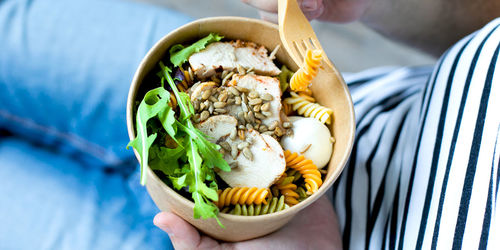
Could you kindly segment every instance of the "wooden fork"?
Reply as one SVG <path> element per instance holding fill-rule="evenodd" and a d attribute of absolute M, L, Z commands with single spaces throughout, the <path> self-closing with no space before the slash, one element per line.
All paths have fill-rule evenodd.
<path fill-rule="evenodd" d="M 335 71 L 332 62 L 327 57 L 318 40 L 316 35 L 309 22 L 302 12 L 296 0 L 278 0 L 279 31 L 280 37 L 285 49 L 289 54 L 298 66 L 302 65 L 306 54 L 307 49 L 320 49 L 323 53 L 323 61 L 326 66 L 321 68 L 329 72 Z"/>

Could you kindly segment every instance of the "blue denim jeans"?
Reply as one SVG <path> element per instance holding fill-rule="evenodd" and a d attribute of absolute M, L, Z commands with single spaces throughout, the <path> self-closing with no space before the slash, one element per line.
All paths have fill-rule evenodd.
<path fill-rule="evenodd" d="M 148 49 L 159 39 L 173 29 L 189 21 L 188 17 L 169 10 L 131 2 L 115 0 L 2 0 L 0 4 L 0 249 L 153 249 L 172 248 L 168 237 L 153 225 L 153 217 L 158 211 L 143 187 L 139 186 L 137 164 L 132 151 L 125 149 L 128 139 L 125 117 L 125 106 L 129 86 L 136 68 Z"/>

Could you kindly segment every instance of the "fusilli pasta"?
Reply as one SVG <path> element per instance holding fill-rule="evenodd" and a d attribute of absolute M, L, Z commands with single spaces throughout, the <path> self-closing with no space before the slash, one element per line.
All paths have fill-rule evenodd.
<path fill-rule="evenodd" d="M 236 187 L 232 188 L 227 188 L 224 190 L 218 190 L 218 201 L 213 203 L 220 208 L 226 206 L 239 204 L 241 205 L 246 204 L 248 205 L 253 204 L 257 204 L 257 205 L 262 203 L 267 204 L 266 198 L 270 197 L 270 193 L 269 189 L 265 188 L 261 188 L 253 187 L 252 188 L 246 187 Z"/>
<path fill-rule="evenodd" d="M 312 95 L 312 91 L 309 89 L 311 88 L 307 88 L 303 91 L 298 91 L 297 94 L 302 97 L 306 100 L 313 103 L 317 101 L 315 99 Z"/>
<path fill-rule="evenodd" d="M 299 194 L 294 191 L 298 188 L 297 187 L 293 182 L 296 176 L 287 176 L 287 173 L 283 173 L 283 174 L 280 178 L 276 183 L 276 187 L 284 197 L 285 201 L 285 203 L 291 206 L 298 204 L 300 202 L 296 199 L 299 198 Z"/>
<path fill-rule="evenodd" d="M 285 202 L 285 197 L 281 196 L 280 198 L 274 197 L 265 205 L 261 204 L 257 205 L 254 204 L 250 205 L 242 205 L 236 204 L 235 207 L 228 213 L 235 215 L 252 216 L 263 215 L 281 211 L 289 207 Z"/>
<path fill-rule="evenodd" d="M 307 117 L 315 118 L 316 119 L 323 123 L 330 124 L 331 122 L 331 117 L 333 113 L 332 110 L 317 103 L 313 103 L 307 100 L 303 97 L 294 92 L 290 92 L 291 97 L 285 98 L 284 103 L 291 104 L 294 111 L 297 111 L 298 114 Z"/>
<path fill-rule="evenodd" d="M 322 183 L 321 173 L 318 170 L 315 164 L 311 160 L 307 159 L 302 155 L 295 153 L 291 153 L 288 149 L 284 153 L 287 167 L 298 170 L 301 174 L 304 179 L 306 190 L 307 188 L 307 194 L 313 194 L 318 190 Z"/>
<path fill-rule="evenodd" d="M 308 86 L 311 82 L 313 78 L 317 75 L 318 70 L 321 63 L 322 55 L 322 50 L 311 50 L 307 49 L 303 64 L 301 67 L 292 77 L 290 81 L 290 87 L 292 91 L 304 91 Z"/>

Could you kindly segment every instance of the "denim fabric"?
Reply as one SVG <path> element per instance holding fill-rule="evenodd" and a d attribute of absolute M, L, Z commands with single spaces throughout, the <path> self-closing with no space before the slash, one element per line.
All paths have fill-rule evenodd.
<path fill-rule="evenodd" d="M 0 128 L 12 135 L 0 137 L 0 249 L 158 249 L 171 247 L 168 237 L 153 226 L 152 219 L 157 210 L 144 189 L 139 184 L 136 161 L 131 150 L 125 150 L 128 139 L 125 118 L 125 108 L 129 85 L 136 68 L 148 49 L 159 39 L 173 29 L 189 21 L 189 17 L 161 8 L 132 2 L 113 0 L 2 0 L 0 4 Z"/>

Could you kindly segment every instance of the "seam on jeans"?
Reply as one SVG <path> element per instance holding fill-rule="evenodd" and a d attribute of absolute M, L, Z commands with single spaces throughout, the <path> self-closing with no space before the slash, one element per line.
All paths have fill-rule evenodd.
<path fill-rule="evenodd" d="M 37 123 L 32 120 L 20 117 L 12 114 L 4 110 L 0 110 L 0 116 L 12 122 L 20 124 L 27 129 L 31 129 L 51 135 L 59 139 L 67 142 L 71 146 L 84 153 L 92 156 L 108 164 L 116 164 L 122 161 L 113 153 L 109 153 L 107 150 L 100 146 L 74 134 L 60 131 L 52 127 L 44 126 Z"/>

